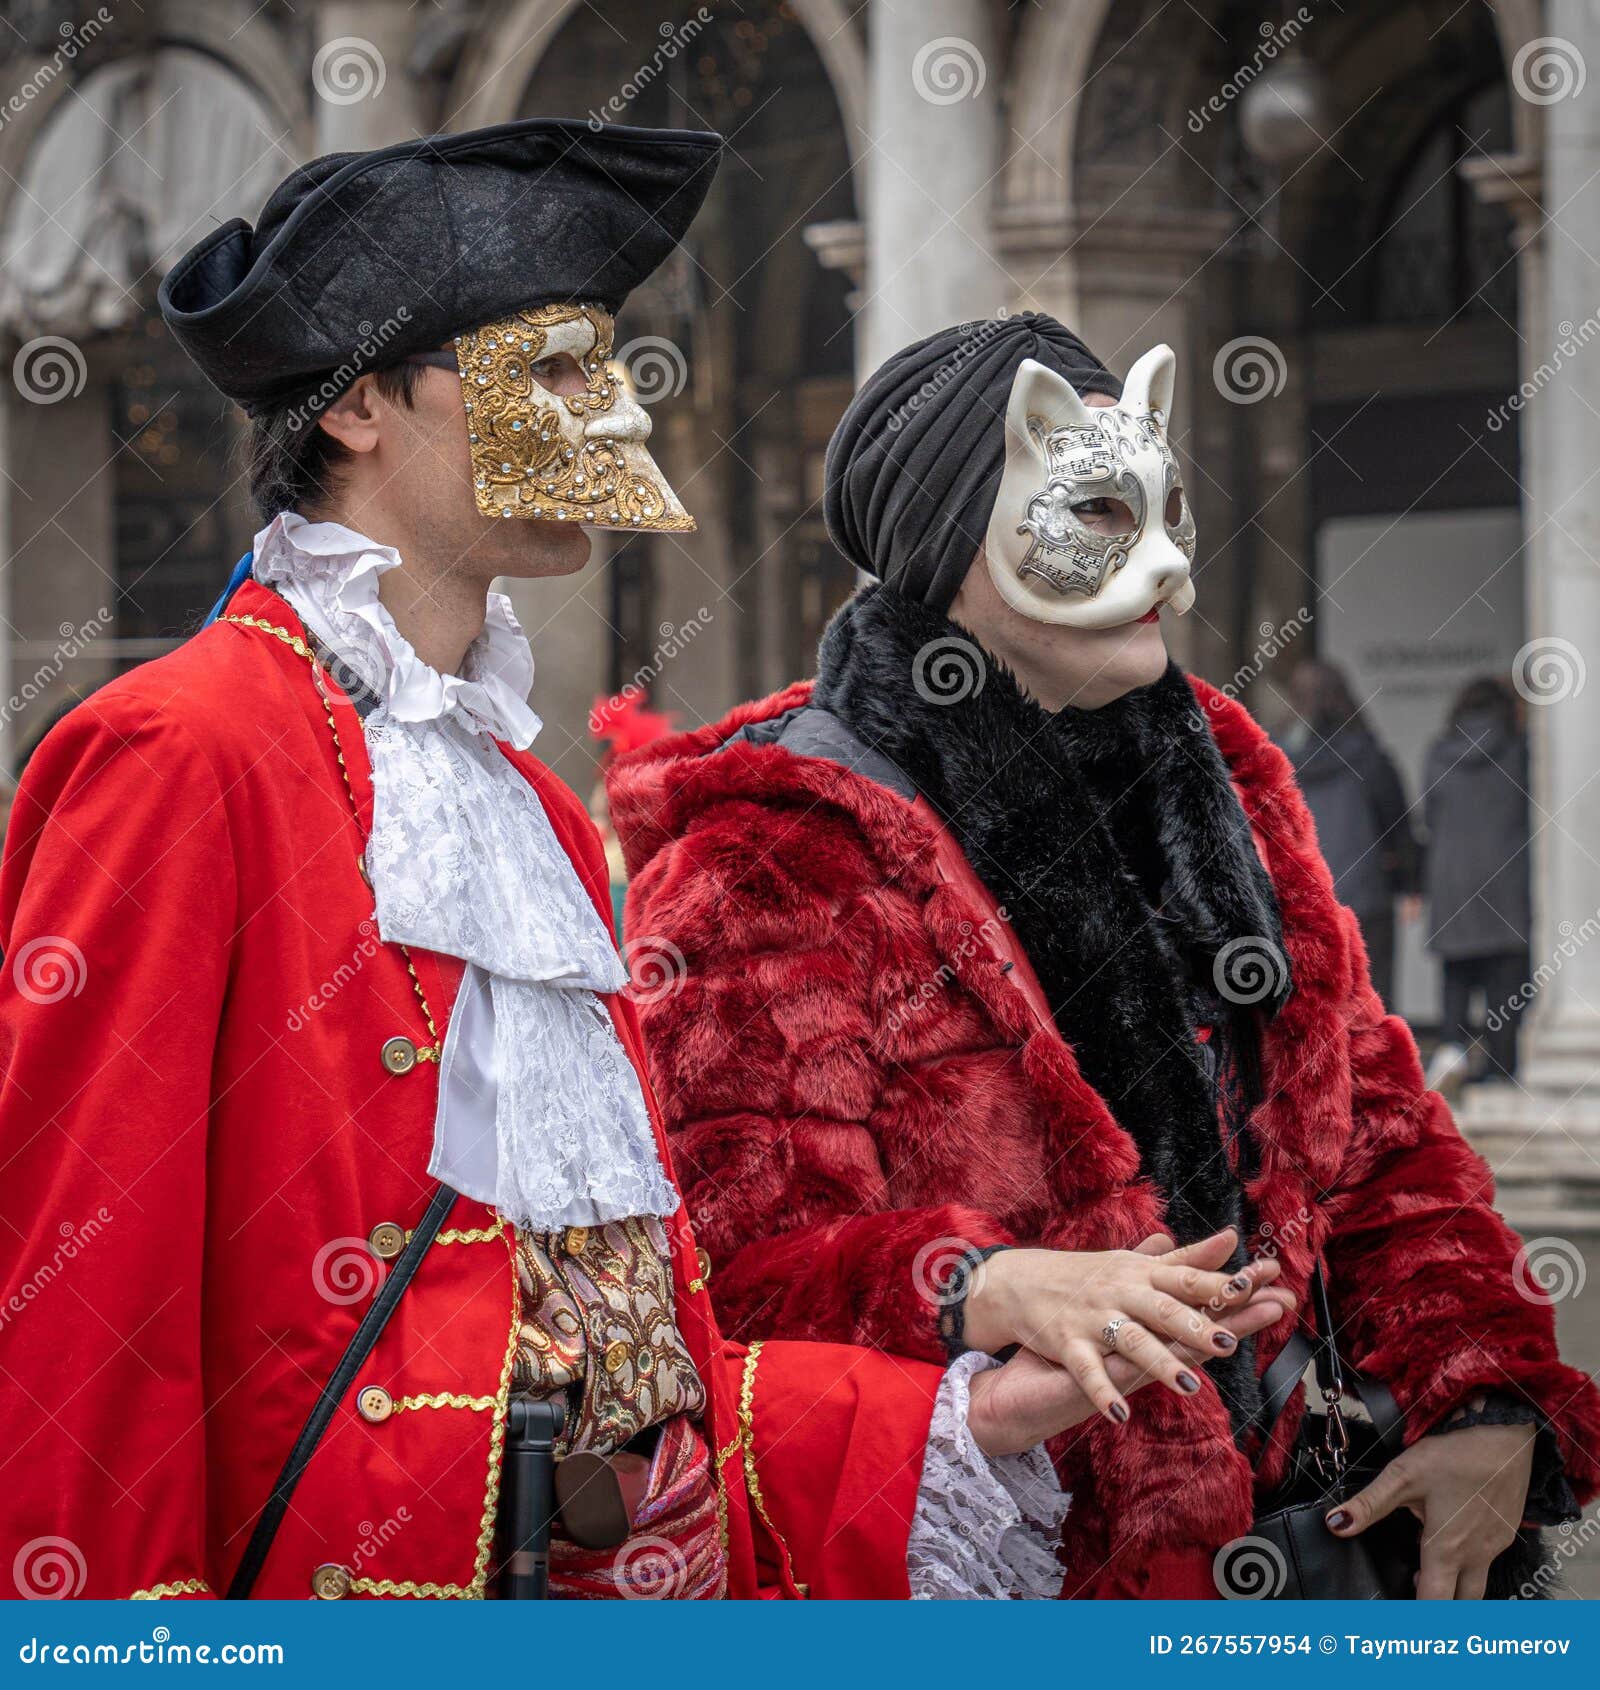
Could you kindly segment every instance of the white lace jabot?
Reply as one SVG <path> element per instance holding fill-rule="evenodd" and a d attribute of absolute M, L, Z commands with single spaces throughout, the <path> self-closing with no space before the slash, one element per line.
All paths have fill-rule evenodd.
<path fill-rule="evenodd" d="M 364 722 L 374 789 L 374 820 L 366 851 L 381 938 L 458 957 L 468 965 L 445 1036 L 430 1173 L 471 1197 L 493 1204 L 514 1225 L 544 1231 L 675 1210 L 676 1198 L 660 1162 L 638 1078 L 596 993 L 621 990 L 626 968 L 532 788 L 493 742 L 528 746 L 542 725 L 524 700 L 534 672 L 530 647 L 503 595 L 489 594 L 484 630 L 469 648 L 459 676 L 443 676 L 422 662 L 378 598 L 379 577 L 401 563 L 398 554 L 344 527 L 284 513 L 256 536 L 254 575 L 281 593 L 335 660 L 336 679 L 358 682 L 380 701 Z"/>

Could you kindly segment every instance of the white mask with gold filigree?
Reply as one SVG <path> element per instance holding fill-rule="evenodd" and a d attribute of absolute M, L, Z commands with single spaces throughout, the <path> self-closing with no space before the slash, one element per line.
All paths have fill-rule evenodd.
<path fill-rule="evenodd" d="M 613 317 L 600 306 L 556 304 L 534 307 L 455 338 L 455 350 L 463 388 L 477 506 L 486 516 L 548 519 L 632 532 L 693 532 L 696 526 L 646 447 L 652 423 L 610 361 L 614 334 Z M 582 392 L 555 393 L 540 380 L 535 366 L 567 353 L 583 373 Z"/>
<path fill-rule="evenodd" d="M 1164 602 L 1181 614 L 1194 603 L 1195 528 L 1179 466 L 1166 438 L 1176 362 L 1170 348 L 1161 344 L 1141 356 L 1129 374 L 1118 405 L 1091 408 L 1062 375 L 1029 358 L 1022 362 L 1013 381 L 1005 421 L 1007 459 L 983 546 L 991 577 L 1009 605 L 1039 622 L 1103 629 L 1134 622 Z"/>

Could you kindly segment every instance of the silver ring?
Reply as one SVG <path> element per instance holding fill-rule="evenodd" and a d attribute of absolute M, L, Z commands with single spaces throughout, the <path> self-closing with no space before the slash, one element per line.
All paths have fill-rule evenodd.
<path fill-rule="evenodd" d="M 1127 1318 L 1118 1316 L 1112 1319 L 1103 1328 L 1101 1334 L 1103 1343 L 1108 1354 L 1116 1352 L 1118 1345 L 1118 1338 L 1120 1331 L 1127 1323 Z"/>

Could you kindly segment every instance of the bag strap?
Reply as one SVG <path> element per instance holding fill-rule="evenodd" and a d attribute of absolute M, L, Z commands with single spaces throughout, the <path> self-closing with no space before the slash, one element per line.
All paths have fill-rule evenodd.
<path fill-rule="evenodd" d="M 227 1590 L 226 1599 L 248 1598 L 259 1576 L 294 1493 L 337 1408 L 388 1323 L 459 1194 L 441 1182 L 403 1251 L 397 1258 L 326 1384 L 322 1389 L 277 1478 Z"/>
<path fill-rule="evenodd" d="M 1344 1369 L 1334 1336 L 1335 1328 L 1325 1276 L 1320 1259 L 1314 1265 L 1310 1281 L 1313 1329 L 1310 1334 L 1296 1329 L 1261 1377 L 1262 1407 L 1256 1423 L 1266 1440 L 1277 1426 L 1303 1377 L 1308 1363 L 1315 1363 L 1317 1381 L 1326 1401 L 1333 1404 L 1350 1388 L 1366 1409 L 1386 1455 L 1399 1454 L 1403 1437 L 1403 1416 L 1391 1392 L 1381 1381 Z"/>

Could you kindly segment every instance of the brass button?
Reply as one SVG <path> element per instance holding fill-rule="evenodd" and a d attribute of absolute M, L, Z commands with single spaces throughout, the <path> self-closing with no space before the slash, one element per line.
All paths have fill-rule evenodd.
<path fill-rule="evenodd" d="M 579 1226 L 566 1228 L 563 1238 L 562 1249 L 567 1256 L 580 1256 L 588 1243 L 589 1229 Z"/>
<path fill-rule="evenodd" d="M 395 1410 L 392 1395 L 382 1386 L 370 1385 L 359 1390 L 356 1402 L 358 1412 L 363 1419 L 371 1424 L 381 1424 L 389 1418 Z"/>
<path fill-rule="evenodd" d="M 712 1262 L 707 1252 L 702 1248 L 698 1248 L 696 1253 L 698 1276 L 702 1283 L 708 1282 L 712 1274 Z"/>
<path fill-rule="evenodd" d="M 415 1067 L 417 1060 L 417 1047 L 409 1038 L 397 1035 L 385 1041 L 380 1052 L 380 1059 L 384 1068 L 392 1075 L 404 1075 Z"/>
<path fill-rule="evenodd" d="M 352 1577 L 348 1568 L 340 1564 L 326 1563 L 315 1568 L 311 1576 L 311 1587 L 313 1595 L 318 1599 L 327 1600 L 341 1599 L 349 1593 Z"/>
<path fill-rule="evenodd" d="M 619 1339 L 609 1344 L 604 1352 L 603 1363 L 607 1373 L 616 1373 L 627 1363 L 630 1354 L 629 1347 L 625 1341 Z"/>
<path fill-rule="evenodd" d="M 404 1229 L 395 1222 L 383 1222 L 374 1227 L 369 1235 L 368 1242 L 372 1253 L 381 1260 L 390 1261 L 402 1253 L 406 1242 Z"/>
<path fill-rule="evenodd" d="M 356 863 L 358 870 L 363 880 L 371 890 L 372 882 L 364 852 L 357 855 Z"/>

